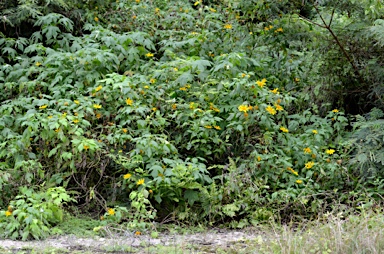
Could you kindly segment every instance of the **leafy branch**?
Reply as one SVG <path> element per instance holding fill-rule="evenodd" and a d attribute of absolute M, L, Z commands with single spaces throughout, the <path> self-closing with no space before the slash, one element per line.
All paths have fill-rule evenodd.
<path fill-rule="evenodd" d="M 355 74 L 361 83 L 364 83 L 364 80 L 359 71 L 359 69 L 352 58 L 348 53 L 347 51 L 332 28 L 331 27 L 335 12 L 334 8 L 332 11 L 331 17 L 328 23 L 326 21 L 320 11 L 317 5 L 314 2 L 313 7 L 314 7 L 322 22 L 322 24 L 318 23 L 307 18 L 301 15 L 299 16 L 303 19 L 317 26 L 327 30 L 329 32 L 336 43 L 347 60 L 351 65 L 353 69 Z"/>

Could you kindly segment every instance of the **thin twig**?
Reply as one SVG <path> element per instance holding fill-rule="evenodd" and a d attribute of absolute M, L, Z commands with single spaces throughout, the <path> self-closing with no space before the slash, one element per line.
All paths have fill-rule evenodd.
<path fill-rule="evenodd" d="M 364 81 L 359 72 L 359 70 L 357 66 L 355 64 L 353 60 L 349 55 L 342 44 L 341 43 L 336 35 L 330 27 L 333 19 L 334 13 L 335 10 L 333 10 L 330 22 L 329 23 L 328 25 L 326 21 L 325 21 L 318 8 L 314 3 L 313 6 L 323 23 L 323 25 L 318 24 L 314 22 L 312 22 L 312 23 L 328 30 L 331 35 L 342 52 L 345 57 L 352 66 L 354 70 L 355 75 L 356 75 L 360 82 L 364 83 Z"/>

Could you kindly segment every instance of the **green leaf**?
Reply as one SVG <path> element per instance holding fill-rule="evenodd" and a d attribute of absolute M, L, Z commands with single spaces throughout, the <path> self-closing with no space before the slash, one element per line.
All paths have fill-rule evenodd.
<path fill-rule="evenodd" d="M 192 205 L 193 205 L 195 201 L 199 200 L 199 196 L 197 191 L 191 190 L 186 190 L 184 193 L 184 198 L 187 199 L 189 204 Z"/>
<path fill-rule="evenodd" d="M 45 27 L 42 31 L 43 34 L 45 34 L 48 40 L 52 39 L 56 39 L 58 34 L 61 32 L 59 28 L 56 26 L 49 26 Z"/>

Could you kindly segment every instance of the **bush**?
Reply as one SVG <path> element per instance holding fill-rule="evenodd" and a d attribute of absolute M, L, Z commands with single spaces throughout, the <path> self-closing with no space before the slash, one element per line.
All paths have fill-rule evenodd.
<path fill-rule="evenodd" d="M 231 3 L 215 5 L 204 2 L 176 1 L 170 6 L 160 1 L 124 1 L 84 4 L 85 24 L 79 36 L 76 20 L 62 14 L 48 13 L 36 17 L 33 25 L 38 29 L 29 37 L 10 38 L 3 36 L 0 40 L 2 48 L 0 79 L 4 84 L 0 108 L 0 190 L 6 194 L 0 201 L 4 207 L 17 198 L 19 186 L 30 191 L 43 183 L 49 188 L 62 188 L 76 193 L 75 199 L 88 210 L 99 211 L 94 215 L 103 217 L 103 224 L 131 222 L 130 227 L 146 228 L 151 221 L 169 218 L 191 221 L 200 217 L 210 224 L 226 222 L 236 228 L 271 219 L 285 220 L 296 214 L 295 219 L 315 217 L 337 202 L 353 206 L 355 196 L 348 194 L 362 184 L 350 165 L 352 145 L 346 142 L 350 120 L 341 109 L 334 108 L 333 97 L 322 90 L 326 82 L 320 71 L 325 59 L 319 54 L 317 36 L 324 36 L 324 30 L 315 29 L 297 14 L 290 12 L 288 2 L 261 4 L 252 7 L 260 11 L 260 16 L 248 20 L 247 5 Z M 52 222 L 47 218 L 37 226 L 43 228 Z M 366 131 L 367 125 L 359 125 L 362 132 L 356 130 L 357 136 Z M 372 137 L 369 142 L 361 146 L 362 151 L 374 141 Z M 363 155 L 352 155 L 352 162 Z M 284 12 L 276 15 L 276 9 Z"/>

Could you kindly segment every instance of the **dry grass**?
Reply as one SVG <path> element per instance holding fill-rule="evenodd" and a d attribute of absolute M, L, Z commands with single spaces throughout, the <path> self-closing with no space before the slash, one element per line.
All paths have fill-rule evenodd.
<path fill-rule="evenodd" d="M 308 223 L 300 225 L 293 230 L 292 227 L 272 225 L 272 229 L 269 235 L 263 238 L 265 239 L 262 244 L 258 244 L 258 248 L 254 249 L 253 253 L 279 253 L 283 254 L 314 253 L 319 253 L 323 254 L 330 253 L 350 254 L 363 253 L 384 253 L 384 213 L 370 213 L 357 216 L 353 215 L 346 218 L 341 218 L 337 216 L 330 216 L 325 223 L 320 221 Z"/>
<path fill-rule="evenodd" d="M 82 247 L 80 252 L 73 252 L 75 248 L 58 250 L 54 253 L 143 253 L 169 254 L 183 253 L 199 253 L 248 254 L 252 253 L 273 254 L 309 254 L 313 253 L 318 254 L 327 254 L 331 253 L 342 254 L 375 254 L 384 253 L 384 212 L 371 212 L 370 211 L 359 215 L 349 215 L 346 219 L 340 215 L 334 215 L 330 214 L 321 220 L 309 222 L 304 222 L 298 225 L 291 226 L 274 224 L 261 226 L 256 228 L 248 228 L 244 232 L 248 239 L 243 238 L 237 239 L 233 238 L 231 234 L 217 234 L 217 237 L 225 237 L 228 241 L 224 244 L 217 245 L 213 244 L 206 245 L 202 244 L 187 235 L 182 235 L 185 242 L 175 241 L 174 243 L 162 244 L 151 244 L 144 240 L 140 246 L 110 245 L 104 248 L 99 248 L 97 252 L 87 252 L 86 248 Z M 37 249 L 32 247 L 30 253 L 53 253 L 52 249 L 48 252 L 44 252 L 41 248 Z M 5 250 L 0 247 L 0 253 L 25 253 Z M 204 234 L 200 238 L 205 239 Z M 175 236 L 182 236 L 176 233 Z M 16 249 L 20 250 L 20 245 Z M 127 244 L 126 240 L 122 241 Z M 213 233 L 212 237 L 216 237 Z"/>

